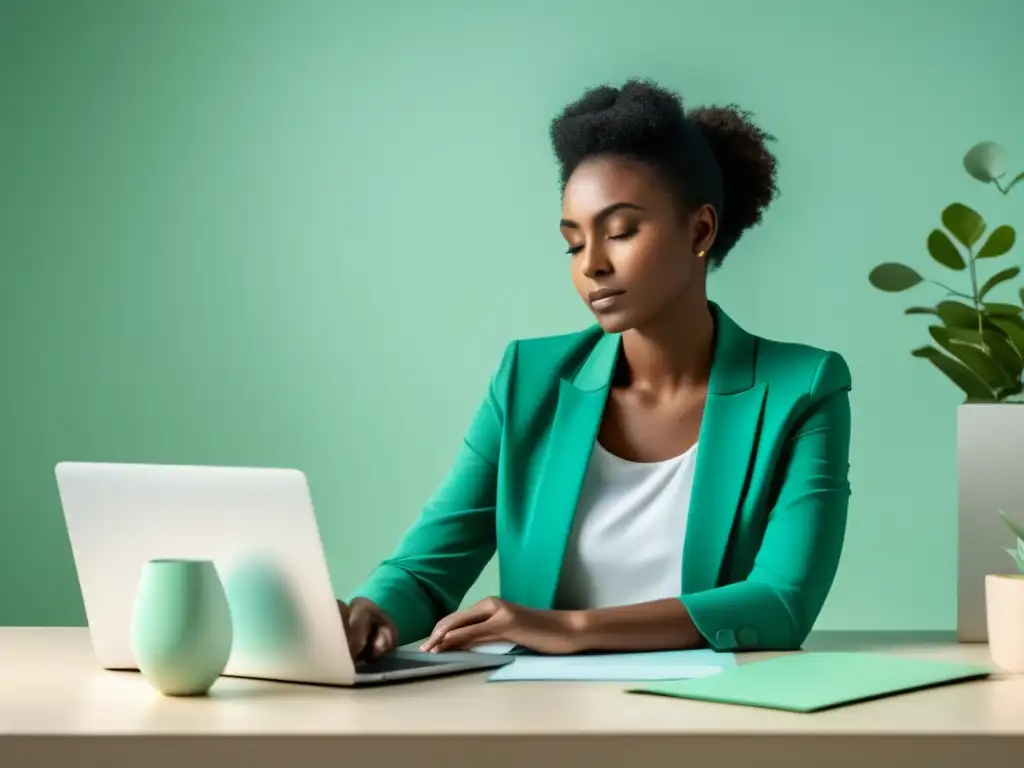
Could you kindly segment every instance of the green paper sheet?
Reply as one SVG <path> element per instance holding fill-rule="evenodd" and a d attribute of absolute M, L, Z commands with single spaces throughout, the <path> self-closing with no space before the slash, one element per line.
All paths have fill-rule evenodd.
<path fill-rule="evenodd" d="M 992 672 L 984 666 L 892 656 L 874 653 L 832 652 L 801 652 L 728 668 L 713 677 L 660 683 L 628 690 L 632 692 L 800 712 L 812 712 L 924 688 L 984 678 Z"/>

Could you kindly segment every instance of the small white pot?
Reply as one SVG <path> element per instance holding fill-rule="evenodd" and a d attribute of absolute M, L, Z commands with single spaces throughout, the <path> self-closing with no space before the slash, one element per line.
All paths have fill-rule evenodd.
<path fill-rule="evenodd" d="M 994 664 L 1006 672 L 1015 674 L 1024 673 L 1024 574 L 987 574 L 985 581 L 987 631 L 990 655 Z"/>

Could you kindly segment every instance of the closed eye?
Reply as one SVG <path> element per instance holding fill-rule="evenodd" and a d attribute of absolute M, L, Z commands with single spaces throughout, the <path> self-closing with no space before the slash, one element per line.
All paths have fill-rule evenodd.
<path fill-rule="evenodd" d="M 626 240 L 637 234 L 638 230 L 639 229 L 633 228 L 622 233 L 608 236 L 608 239 L 617 240 Z M 580 245 L 581 246 L 572 246 L 567 249 L 566 253 L 573 255 L 583 250 L 584 246 Z"/>

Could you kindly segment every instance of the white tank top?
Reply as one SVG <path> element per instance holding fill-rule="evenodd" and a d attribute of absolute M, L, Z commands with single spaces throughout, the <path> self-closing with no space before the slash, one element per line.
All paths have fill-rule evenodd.
<path fill-rule="evenodd" d="M 612 454 L 595 441 L 567 545 L 556 597 L 556 607 L 563 609 L 587 609 L 626 605 L 679 596 L 681 589 L 682 553 L 697 452 L 697 444 L 679 456 L 661 462 L 638 463 L 625 460 Z"/>

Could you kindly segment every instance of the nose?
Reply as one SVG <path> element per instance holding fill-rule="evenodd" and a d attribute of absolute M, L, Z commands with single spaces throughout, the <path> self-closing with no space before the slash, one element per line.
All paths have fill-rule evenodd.
<path fill-rule="evenodd" d="M 610 274 L 614 271 L 603 246 L 600 240 L 593 240 L 578 254 L 581 272 L 590 279 Z"/>

